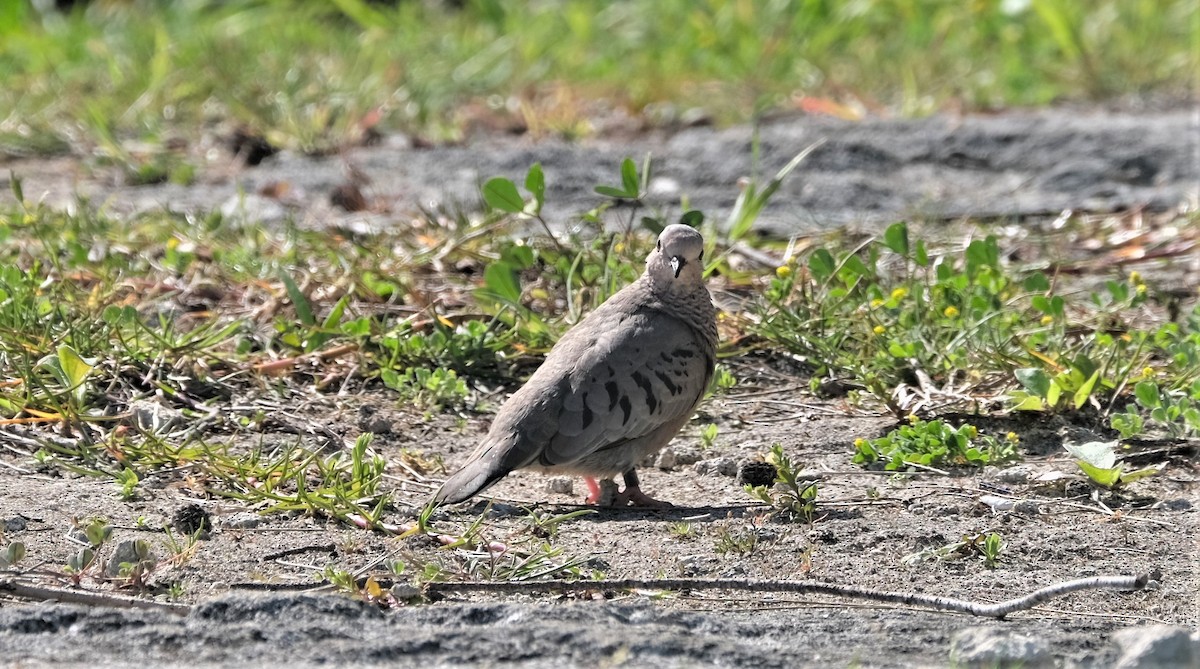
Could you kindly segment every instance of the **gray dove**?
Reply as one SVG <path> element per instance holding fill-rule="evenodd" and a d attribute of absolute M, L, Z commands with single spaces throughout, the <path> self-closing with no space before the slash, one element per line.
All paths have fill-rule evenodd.
<path fill-rule="evenodd" d="M 660 450 L 679 432 L 701 400 L 714 371 L 717 336 L 714 307 L 703 281 L 703 238 L 689 226 L 674 224 L 662 230 L 655 249 L 647 256 L 645 271 L 637 280 L 614 295 L 564 335 L 530 379 L 502 406 L 490 429 L 465 466 L 450 476 L 432 498 L 433 505 L 466 501 L 516 469 L 584 475 L 589 487 L 588 503 L 600 502 L 600 488 L 594 477 L 609 478 L 622 473 L 625 487 L 616 497 L 617 506 L 671 506 L 647 496 L 640 488 L 634 466 L 646 455 Z"/>

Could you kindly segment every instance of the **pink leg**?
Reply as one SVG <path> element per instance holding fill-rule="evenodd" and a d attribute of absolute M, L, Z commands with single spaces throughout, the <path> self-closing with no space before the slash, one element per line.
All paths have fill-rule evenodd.
<path fill-rule="evenodd" d="M 589 492 L 588 496 L 585 501 L 588 504 L 598 504 L 601 498 L 601 489 L 595 477 L 585 476 L 584 480 L 588 488 Z"/>

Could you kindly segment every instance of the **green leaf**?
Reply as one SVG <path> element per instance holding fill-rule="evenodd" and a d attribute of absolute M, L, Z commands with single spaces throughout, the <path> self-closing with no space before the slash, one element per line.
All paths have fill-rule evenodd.
<path fill-rule="evenodd" d="M 1122 472 L 1120 475 L 1120 483 L 1123 485 L 1131 483 L 1139 479 L 1154 475 L 1160 470 L 1154 467 L 1149 467 L 1129 472 Z"/>
<path fill-rule="evenodd" d="M 518 213 L 523 211 L 525 204 L 518 191 L 516 186 L 511 180 L 501 177 L 494 177 L 485 183 L 482 192 L 485 201 L 490 207 L 509 213 Z"/>
<path fill-rule="evenodd" d="M 24 202 L 22 180 L 16 176 L 14 172 L 10 169 L 10 186 L 15 199 L 17 203 L 23 206 Z"/>
<path fill-rule="evenodd" d="M 1044 370 L 1036 368 L 1021 368 L 1014 371 L 1014 374 L 1019 383 L 1027 390 L 1034 395 L 1040 398 L 1047 398 L 1051 384 L 1051 380 L 1049 376 Z"/>
<path fill-rule="evenodd" d="M 1080 388 L 1075 393 L 1073 399 L 1074 407 L 1077 411 L 1086 403 L 1100 375 L 1100 370 L 1096 370 Z"/>
<path fill-rule="evenodd" d="M 69 345 L 63 344 L 58 346 L 56 353 L 59 365 L 63 372 L 71 390 L 79 401 L 83 400 L 85 392 L 84 382 L 93 368 L 93 364 L 82 357 Z"/>
<path fill-rule="evenodd" d="M 1018 400 L 1013 409 L 1019 411 L 1044 411 L 1046 407 L 1042 398 L 1031 394 L 1023 394 L 1022 392 L 1021 396 L 1014 394 L 1014 398 Z"/>
<path fill-rule="evenodd" d="M 521 291 L 517 274 L 510 265 L 503 263 L 493 263 L 486 268 L 484 275 L 484 283 L 488 292 L 494 296 L 513 304 L 520 304 Z"/>
<path fill-rule="evenodd" d="M 328 315 L 323 323 L 322 327 L 326 329 L 334 329 L 338 327 L 350 300 L 350 296 L 347 294 L 340 298 Z"/>
<path fill-rule="evenodd" d="M 1110 488 L 1120 480 L 1121 476 L 1120 468 L 1115 467 L 1111 468 L 1100 468 L 1081 460 L 1076 462 L 1079 467 L 1091 480 L 1100 485 Z"/>
<path fill-rule="evenodd" d="M 297 316 L 304 325 L 309 326 L 315 325 L 316 322 L 312 312 L 311 306 L 307 299 L 289 275 L 285 271 L 280 272 L 281 279 L 285 286 L 286 291 L 297 312 Z"/>
<path fill-rule="evenodd" d="M 535 205 L 533 214 L 539 213 L 544 203 L 545 189 L 545 179 L 543 170 L 540 163 L 534 163 L 528 170 L 524 184 L 526 190 L 530 192 L 533 196 Z"/>
<path fill-rule="evenodd" d="M 1143 407 L 1149 409 L 1153 409 L 1158 407 L 1160 403 L 1160 392 L 1158 386 L 1152 382 L 1144 381 L 1135 385 L 1135 395 L 1139 404 Z"/>
<path fill-rule="evenodd" d="M 869 277 L 871 273 L 867 266 L 859 256 L 855 255 L 848 255 L 844 261 L 843 266 L 846 270 L 858 277 Z"/>
<path fill-rule="evenodd" d="M 1024 279 L 1023 286 L 1024 290 L 1031 292 L 1044 292 L 1050 289 L 1050 282 L 1043 272 L 1036 272 Z"/>
<path fill-rule="evenodd" d="M 898 222 L 888 227 L 884 234 L 884 245 L 897 254 L 903 256 L 907 256 L 909 249 L 909 241 L 906 223 Z"/>
<path fill-rule="evenodd" d="M 1116 462 L 1116 453 L 1117 441 L 1111 441 L 1105 442 L 1097 441 L 1080 444 L 1065 443 L 1064 447 L 1073 457 L 1098 469 L 1109 469 L 1114 467 Z"/>
<path fill-rule="evenodd" d="M 593 189 L 598 194 L 618 199 L 634 199 L 637 194 L 631 195 L 622 190 L 608 186 L 597 186 Z"/>
<path fill-rule="evenodd" d="M 1063 388 L 1056 380 L 1052 379 L 1045 397 L 1048 407 L 1052 408 L 1057 407 Z"/>
<path fill-rule="evenodd" d="M 630 158 L 626 158 L 622 161 L 621 168 L 622 185 L 629 198 L 637 198 L 639 191 L 639 181 L 636 163 Z"/>
<path fill-rule="evenodd" d="M 699 228 L 704 220 L 704 215 L 701 211 L 695 210 L 689 210 L 682 215 L 679 220 L 679 223 L 694 228 Z"/>
<path fill-rule="evenodd" d="M 925 267 L 929 266 L 929 259 L 927 249 L 924 240 L 918 240 L 914 256 L 915 261 L 918 266 Z"/>
<path fill-rule="evenodd" d="M 836 266 L 835 260 L 830 252 L 823 248 L 817 248 L 811 255 L 808 262 L 809 268 L 814 277 L 819 280 L 825 280 L 832 276 Z"/>

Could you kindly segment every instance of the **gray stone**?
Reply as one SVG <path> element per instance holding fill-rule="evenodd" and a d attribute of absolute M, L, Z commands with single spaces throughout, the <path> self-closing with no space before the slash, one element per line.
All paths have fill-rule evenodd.
<path fill-rule="evenodd" d="M 129 576 L 136 571 L 148 571 L 156 565 L 157 560 L 148 542 L 130 539 L 120 542 L 116 547 L 113 554 L 106 564 L 105 575 L 111 578 Z"/>
<path fill-rule="evenodd" d="M 980 626 L 963 629 L 956 633 L 951 641 L 950 657 L 953 663 L 969 667 L 988 667 L 1017 665 L 1028 668 L 1050 666 L 1052 662 L 1052 657 L 1044 641 L 1013 633 L 1001 628 Z"/>
<path fill-rule="evenodd" d="M 1113 634 L 1113 639 L 1121 650 L 1120 658 L 1115 666 L 1119 669 L 1169 669 L 1191 667 L 1200 667 L 1200 639 L 1190 635 L 1184 627 L 1166 625 L 1151 625 L 1120 630 Z"/>
<path fill-rule="evenodd" d="M 547 480 L 547 491 L 551 493 L 569 495 L 573 494 L 574 490 L 574 479 L 571 477 L 552 477 Z"/>
<path fill-rule="evenodd" d="M 716 474 L 721 476 L 732 477 L 737 476 L 738 464 L 734 458 L 727 456 L 719 457 L 700 461 L 695 463 L 694 467 L 696 472 L 702 475 Z"/>
<path fill-rule="evenodd" d="M 256 513 L 250 512 L 240 512 L 221 519 L 220 524 L 224 529 L 249 529 L 257 527 L 262 524 L 263 520 L 262 516 Z"/>

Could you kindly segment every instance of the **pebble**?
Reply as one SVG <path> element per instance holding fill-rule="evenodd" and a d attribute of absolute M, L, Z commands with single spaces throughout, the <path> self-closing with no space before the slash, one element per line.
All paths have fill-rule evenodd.
<path fill-rule="evenodd" d="M 951 663 L 956 666 L 975 667 L 1020 666 L 1028 668 L 1052 666 L 1053 658 L 1044 641 L 995 627 L 977 626 L 966 628 L 956 633 L 952 638 L 950 651 Z"/>
<path fill-rule="evenodd" d="M 1185 627 L 1166 625 L 1150 625 L 1120 630 L 1114 633 L 1112 638 L 1121 650 L 1121 654 L 1115 666 L 1118 669 L 1150 669 L 1200 666 L 1200 637 L 1190 635 Z"/>
<path fill-rule="evenodd" d="M 997 472 L 996 477 L 1000 482 L 1015 484 L 1026 483 L 1032 478 L 1032 472 L 1031 468 L 1025 465 L 1016 465 L 1018 466 L 1009 467 Z"/>
<path fill-rule="evenodd" d="M 695 463 L 694 467 L 696 472 L 702 475 L 716 474 L 722 476 L 733 477 L 737 475 L 738 468 L 737 463 L 732 457 L 726 456 L 719 457 L 700 461 Z"/>
<path fill-rule="evenodd" d="M 546 488 L 548 492 L 556 494 L 572 495 L 574 492 L 574 478 L 570 477 L 552 477 L 547 480 Z"/>
<path fill-rule="evenodd" d="M 261 525 L 264 519 L 261 515 L 253 512 L 239 512 L 223 518 L 220 523 L 223 528 L 230 529 L 249 529 L 257 527 Z"/>
<path fill-rule="evenodd" d="M 106 576 L 113 578 L 122 576 L 122 565 L 142 563 L 148 570 L 156 564 L 157 560 L 152 549 L 147 550 L 146 555 L 139 555 L 138 546 L 138 540 L 129 539 L 121 542 L 117 545 L 112 555 L 106 564 L 105 571 Z M 148 549 L 149 543 L 143 542 Z"/>

